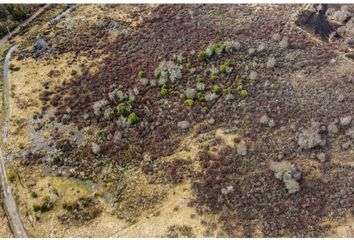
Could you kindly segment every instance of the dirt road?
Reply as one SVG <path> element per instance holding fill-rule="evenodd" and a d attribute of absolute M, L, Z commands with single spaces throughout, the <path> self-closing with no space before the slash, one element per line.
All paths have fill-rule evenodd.
<path fill-rule="evenodd" d="M 10 225 L 13 232 L 16 237 L 28 237 L 19 216 L 17 207 L 16 202 L 12 194 L 10 185 L 9 184 L 5 165 L 4 160 L 1 149 L 0 147 L 0 177 L 4 200 L 4 208 L 9 220 Z M 16 46 L 12 46 L 8 52 L 5 58 L 4 67 L 4 81 L 3 94 L 4 100 L 3 98 L 4 108 L 3 129 L 2 133 L 3 141 L 6 141 L 6 132 L 9 114 L 8 110 L 8 98 L 7 100 L 8 92 L 8 74 L 10 58 L 12 53 L 16 48 Z"/>

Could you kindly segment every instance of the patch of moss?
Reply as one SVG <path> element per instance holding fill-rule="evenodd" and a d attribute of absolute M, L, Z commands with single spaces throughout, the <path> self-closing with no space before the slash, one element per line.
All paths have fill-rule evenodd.
<path fill-rule="evenodd" d="M 135 124 L 139 122 L 139 119 L 136 113 L 132 112 L 133 113 L 129 114 L 128 119 L 131 124 Z"/>
<path fill-rule="evenodd" d="M 190 107 L 194 105 L 194 101 L 192 99 L 188 99 L 184 101 L 185 105 L 190 106 Z"/>
<path fill-rule="evenodd" d="M 213 93 L 218 94 L 222 92 L 222 90 L 219 86 L 215 85 L 214 84 L 211 90 Z"/>
<path fill-rule="evenodd" d="M 198 53 L 198 59 L 201 61 L 205 61 L 207 59 L 207 55 L 205 51 L 202 51 Z"/>
<path fill-rule="evenodd" d="M 33 198 L 37 198 L 38 196 L 38 194 L 34 191 L 33 190 L 30 194 L 31 197 Z"/>
<path fill-rule="evenodd" d="M 10 183 L 13 183 L 15 179 L 15 174 L 11 169 L 8 173 L 8 179 Z"/>
<path fill-rule="evenodd" d="M 218 78 L 219 77 L 215 74 L 211 74 L 210 79 L 211 81 L 215 82 Z"/>
<path fill-rule="evenodd" d="M 205 101 L 205 96 L 201 93 L 197 93 L 197 97 L 198 101 L 203 102 Z"/>
<path fill-rule="evenodd" d="M 226 94 L 231 94 L 232 92 L 232 91 L 231 87 L 230 87 L 223 89 L 223 93 Z"/>
<path fill-rule="evenodd" d="M 122 116 L 120 115 L 126 116 L 128 113 L 129 115 L 129 113 L 127 109 L 127 104 L 123 102 L 123 103 L 118 104 L 117 108 L 116 106 L 117 114 L 118 116 Z"/>
<path fill-rule="evenodd" d="M 249 95 L 248 91 L 244 89 L 245 90 L 241 90 L 240 95 L 241 97 L 245 97 L 249 96 Z"/>
<path fill-rule="evenodd" d="M 168 94 L 168 90 L 166 85 L 163 85 L 161 88 L 160 92 L 162 96 L 164 96 Z"/>
<path fill-rule="evenodd" d="M 146 77 L 146 73 L 144 71 L 140 70 L 138 73 L 138 77 L 141 78 L 142 78 Z"/>

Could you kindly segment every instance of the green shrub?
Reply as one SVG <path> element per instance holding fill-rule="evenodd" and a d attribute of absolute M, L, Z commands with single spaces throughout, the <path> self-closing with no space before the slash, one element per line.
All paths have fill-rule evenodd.
<path fill-rule="evenodd" d="M 39 195 L 35 192 L 33 190 L 30 194 L 31 197 L 33 198 L 37 198 L 38 196 Z"/>
<path fill-rule="evenodd" d="M 155 73 L 155 77 L 159 78 L 161 75 L 161 69 L 156 69 L 154 75 Z"/>
<path fill-rule="evenodd" d="M 201 93 L 197 93 L 197 97 L 198 101 L 203 102 L 205 101 L 205 96 Z"/>
<path fill-rule="evenodd" d="M 95 137 L 98 138 L 99 138 L 103 135 L 104 131 L 100 129 L 95 132 Z"/>
<path fill-rule="evenodd" d="M 168 94 L 168 90 L 166 85 L 163 85 L 161 88 L 160 92 L 162 96 L 164 96 Z"/>
<path fill-rule="evenodd" d="M 205 51 L 202 51 L 198 53 L 198 59 L 201 61 L 205 61 L 207 59 L 207 55 Z"/>
<path fill-rule="evenodd" d="M 40 211 L 41 212 L 46 212 L 50 210 L 54 207 L 54 201 L 51 200 L 49 196 L 44 196 L 42 199 L 42 200 L 41 204 L 33 204 L 33 210 L 36 212 Z"/>
<path fill-rule="evenodd" d="M 14 172 L 10 170 L 8 173 L 8 179 L 10 183 L 13 183 L 15 179 L 15 173 Z"/>
<path fill-rule="evenodd" d="M 198 77 L 196 81 L 200 83 L 204 82 L 204 79 L 202 77 Z"/>
<path fill-rule="evenodd" d="M 213 85 L 212 89 L 210 90 L 214 93 L 217 94 L 221 93 L 222 89 L 218 86 L 217 85 Z"/>
<path fill-rule="evenodd" d="M 224 64 L 219 67 L 219 71 L 222 73 L 226 73 L 226 68 L 228 67 Z"/>
<path fill-rule="evenodd" d="M 37 212 L 41 210 L 41 206 L 38 204 L 33 204 L 33 208 L 34 212 Z"/>
<path fill-rule="evenodd" d="M 223 88 L 223 93 L 226 94 L 231 94 L 232 90 L 231 87 L 229 87 L 224 89 Z"/>
<path fill-rule="evenodd" d="M 111 110 L 107 112 L 107 119 L 110 120 L 114 119 L 115 118 L 115 114 L 113 110 Z"/>
<path fill-rule="evenodd" d="M 193 106 L 194 102 L 192 99 L 188 99 L 184 101 L 185 105 L 190 106 L 190 107 Z"/>
<path fill-rule="evenodd" d="M 145 72 L 141 70 L 141 71 L 138 72 L 138 77 L 141 78 L 142 78 L 146 77 L 146 73 Z"/>
<path fill-rule="evenodd" d="M 214 82 L 215 81 L 219 78 L 218 77 L 216 74 L 211 74 L 210 78 L 212 82 L 213 81 Z"/>
<path fill-rule="evenodd" d="M 127 104 L 123 102 L 123 103 L 118 104 L 117 108 L 116 106 L 117 114 L 119 116 L 125 116 L 129 114 L 128 110 L 127 109 Z"/>
<path fill-rule="evenodd" d="M 128 121 L 132 124 L 135 124 L 139 122 L 139 119 L 136 113 L 132 112 L 128 117 Z"/>
<path fill-rule="evenodd" d="M 240 95 L 240 96 L 245 97 L 249 96 L 249 94 L 247 90 L 241 90 Z"/>
<path fill-rule="evenodd" d="M 192 63 L 190 62 L 188 62 L 186 66 L 189 71 L 192 67 Z"/>

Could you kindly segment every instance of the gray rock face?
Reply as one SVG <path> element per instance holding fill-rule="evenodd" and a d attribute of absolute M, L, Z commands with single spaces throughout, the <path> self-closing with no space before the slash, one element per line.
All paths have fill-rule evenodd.
<path fill-rule="evenodd" d="M 305 130 L 300 133 L 298 139 L 298 144 L 301 148 L 306 150 L 309 149 L 313 148 L 317 146 L 324 146 L 325 144 L 325 140 L 322 139 L 321 136 L 315 129 L 311 128 L 312 129 Z"/>
<path fill-rule="evenodd" d="M 348 150 L 350 147 L 351 143 L 349 141 L 344 143 L 341 145 L 342 150 Z"/>
<path fill-rule="evenodd" d="M 195 89 L 191 88 L 187 88 L 185 92 L 185 95 L 187 99 L 193 99 L 195 98 L 197 93 Z"/>
<path fill-rule="evenodd" d="M 353 14 L 346 10 L 338 10 L 340 11 L 336 11 L 333 15 L 333 16 L 336 20 L 344 23 L 345 22 L 349 20 L 353 15 Z"/>
<path fill-rule="evenodd" d="M 263 115 L 260 119 L 259 121 L 260 123 L 265 125 L 268 124 L 269 118 L 268 119 L 267 115 Z"/>
<path fill-rule="evenodd" d="M 333 135 L 338 133 L 339 129 L 338 131 L 338 128 L 335 123 L 330 123 L 327 128 L 329 134 Z"/>
<path fill-rule="evenodd" d="M 92 142 L 91 146 L 92 144 L 92 152 L 95 154 L 99 154 L 101 149 L 99 148 L 101 147 L 97 144 L 93 142 Z"/>
<path fill-rule="evenodd" d="M 327 159 L 325 153 L 319 153 L 316 155 L 316 159 L 317 159 L 321 162 L 325 162 Z"/>
<path fill-rule="evenodd" d="M 40 38 L 33 44 L 33 50 L 36 51 L 42 51 L 50 49 L 49 45 L 47 43 L 44 39 Z"/>
<path fill-rule="evenodd" d="M 289 194 L 293 194 L 300 191 L 301 190 L 301 186 L 300 185 L 297 181 L 301 179 L 301 173 L 294 165 L 287 161 L 276 162 L 272 161 L 270 165 L 270 169 L 274 172 L 274 175 L 277 179 L 282 180 Z"/>
<path fill-rule="evenodd" d="M 247 146 L 245 144 L 241 143 L 242 144 L 238 144 L 237 147 L 237 153 L 242 156 L 245 156 L 247 153 Z"/>
<path fill-rule="evenodd" d="M 349 129 L 348 129 L 345 134 L 352 139 L 354 139 L 354 127 L 353 127 Z"/>
<path fill-rule="evenodd" d="M 190 125 L 191 124 L 187 121 L 181 121 L 177 123 L 178 128 L 182 129 L 185 130 L 183 129 L 188 129 Z"/>
<path fill-rule="evenodd" d="M 352 119 L 352 116 L 347 116 L 340 118 L 340 122 L 341 126 L 347 126 L 351 123 Z"/>

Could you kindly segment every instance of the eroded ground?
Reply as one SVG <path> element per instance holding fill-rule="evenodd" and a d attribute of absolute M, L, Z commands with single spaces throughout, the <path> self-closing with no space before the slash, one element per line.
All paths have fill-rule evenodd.
<path fill-rule="evenodd" d="M 80 5 L 55 25 L 33 24 L 24 34 L 13 38 L 19 49 L 11 62 L 10 83 L 10 122 L 7 142 L 3 145 L 8 153 L 8 166 L 21 216 L 30 237 L 74 237 L 147 236 L 189 237 L 196 236 L 285 237 L 353 237 L 353 193 L 354 73 L 353 62 L 346 57 L 350 24 L 341 22 L 346 39 L 327 42 L 319 39 L 309 30 L 294 23 L 305 10 L 303 5 Z M 36 21 L 45 23 L 62 11 L 61 6 L 56 6 Z M 33 45 L 39 37 L 44 40 L 40 48 L 34 49 Z"/>

